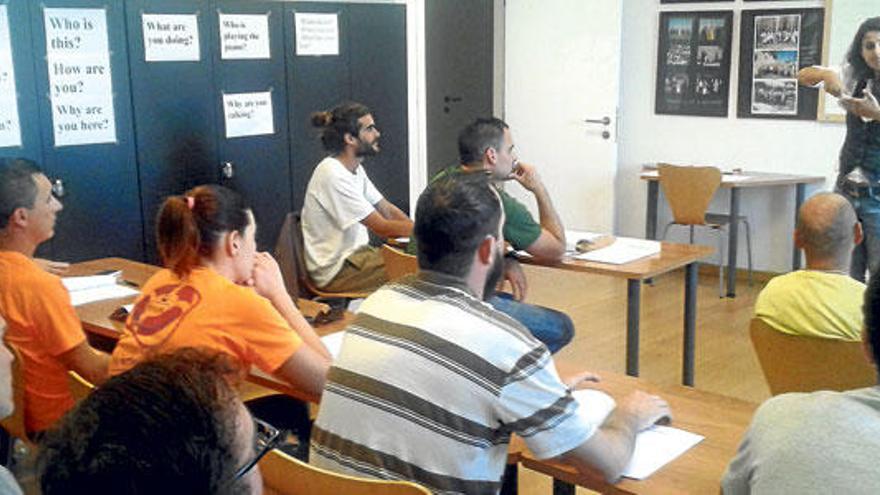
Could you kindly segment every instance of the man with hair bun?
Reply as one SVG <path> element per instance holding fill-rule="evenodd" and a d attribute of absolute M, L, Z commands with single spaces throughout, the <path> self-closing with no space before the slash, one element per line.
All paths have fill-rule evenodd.
<path fill-rule="evenodd" d="M 362 164 L 364 158 L 378 154 L 380 133 L 369 109 L 361 103 L 343 103 L 329 111 L 317 112 L 312 115 L 312 125 L 323 128 L 321 139 L 324 147 L 330 154 L 316 166 L 308 185 L 302 211 L 302 224 L 306 264 L 309 275 L 318 287 L 333 292 L 374 290 L 386 282 L 383 260 L 378 250 L 368 245 L 369 239 L 367 229 L 382 238 L 410 235 L 414 223 L 405 213 L 385 199 L 369 179 Z"/>
<path fill-rule="evenodd" d="M 24 409 L 26 430 L 32 438 L 37 438 L 75 404 L 68 387 L 68 370 L 73 370 L 91 382 L 99 385 L 106 377 L 109 357 L 89 346 L 67 291 L 58 277 L 42 269 L 34 260 L 34 253 L 39 245 L 53 237 L 57 214 L 63 206 L 52 194 L 50 182 L 34 162 L 24 159 L 0 159 L 0 315 L 8 324 L 5 341 L 21 353 L 24 379 Z"/>

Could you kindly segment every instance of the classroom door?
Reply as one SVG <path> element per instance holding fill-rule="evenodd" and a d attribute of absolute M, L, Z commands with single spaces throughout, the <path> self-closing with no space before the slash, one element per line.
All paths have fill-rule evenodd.
<path fill-rule="evenodd" d="M 289 132 L 288 128 L 282 4 L 277 2 L 259 2 L 236 0 L 218 0 L 211 22 L 219 47 L 213 48 L 214 79 L 217 85 L 215 94 L 218 117 L 219 168 L 221 183 L 241 193 L 252 207 L 258 224 L 257 243 L 260 250 L 273 250 L 283 220 L 292 207 L 291 189 Z"/>
<path fill-rule="evenodd" d="M 550 8 L 540 0 L 520 0 L 506 3 L 505 20 L 505 63 L 506 67 L 505 116 L 511 127 L 521 160 L 537 167 L 567 227 L 611 233 L 614 226 L 614 182 L 617 165 L 617 112 L 619 97 L 619 79 L 622 0 L 559 0 Z M 508 191 L 531 201 L 530 194 L 513 184 Z"/>
<path fill-rule="evenodd" d="M 492 0 L 442 0 L 425 3 L 426 47 L 427 138 L 428 173 L 430 178 L 444 168 L 458 163 L 458 132 L 475 118 L 492 116 L 493 106 L 493 9 Z"/>
<path fill-rule="evenodd" d="M 68 261 L 76 261 L 111 256 L 141 259 L 143 252 L 142 224 L 132 127 L 123 0 L 45 0 L 30 3 L 30 25 L 33 42 L 33 54 L 44 171 L 56 184 L 56 192 L 64 205 L 57 222 L 51 251 L 40 253 Z M 26 72 L 25 64 L 20 64 L 21 71 Z"/>

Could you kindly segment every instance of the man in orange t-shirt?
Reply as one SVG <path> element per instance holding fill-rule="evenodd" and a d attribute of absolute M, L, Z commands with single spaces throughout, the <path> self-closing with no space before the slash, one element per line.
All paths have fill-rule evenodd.
<path fill-rule="evenodd" d="M 92 348 L 87 342 L 79 320 L 71 304 L 69 295 L 58 277 L 43 270 L 34 262 L 33 255 L 38 245 L 53 237 L 56 215 L 63 205 L 52 195 L 50 182 L 32 161 L 21 159 L 0 159 L 0 314 L 8 323 L 5 341 L 21 353 L 24 382 L 24 404 L 25 426 L 29 434 L 36 434 L 50 428 L 75 402 L 68 388 L 67 371 L 72 369 L 93 383 L 101 383 L 106 377 L 108 356 Z"/>
<path fill-rule="evenodd" d="M 189 347 L 206 348 L 228 354 L 245 372 L 253 365 L 268 373 L 276 373 L 304 342 L 267 299 L 257 294 L 253 288 L 238 285 L 207 267 L 196 267 L 183 280 L 168 269 L 160 270 L 145 284 L 126 325 L 126 331 L 115 348 L 111 359 L 109 373 L 115 375 L 126 371 L 153 354 L 167 353 L 179 348 Z"/>

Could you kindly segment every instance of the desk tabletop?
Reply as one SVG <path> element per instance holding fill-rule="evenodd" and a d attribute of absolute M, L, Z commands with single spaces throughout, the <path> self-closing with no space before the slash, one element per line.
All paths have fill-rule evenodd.
<path fill-rule="evenodd" d="M 722 175 L 721 188 L 738 188 L 761 187 L 780 186 L 813 183 L 821 183 L 825 181 L 825 177 L 821 176 L 794 174 L 789 174 L 754 171 L 741 171 L 741 172 L 730 174 L 726 173 Z M 640 174 L 640 179 L 648 181 L 659 181 L 659 176 L 657 170 L 643 170 Z"/>
<path fill-rule="evenodd" d="M 556 462 L 538 460 L 529 453 L 521 440 L 516 439 L 512 450 L 519 451 L 520 461 L 526 467 L 564 481 L 604 493 L 719 493 L 721 479 L 728 463 L 732 459 L 758 405 L 737 399 L 678 385 L 664 386 L 656 385 L 644 380 L 614 373 L 600 371 L 601 382 L 590 386 L 603 391 L 618 400 L 634 390 L 640 390 L 661 396 L 669 402 L 673 417 L 671 426 L 705 436 L 704 440 L 644 480 L 623 479 L 612 485 L 607 484 L 598 473 L 578 474 L 572 467 Z M 562 376 L 571 375 L 575 367 L 561 363 L 557 365 Z"/>
<path fill-rule="evenodd" d="M 660 253 L 619 265 L 580 260 L 568 256 L 559 262 L 549 263 L 537 260 L 529 256 L 523 256 L 518 259 L 523 263 L 572 271 L 591 273 L 635 280 L 642 280 L 654 277 L 674 270 L 714 254 L 714 249 L 708 246 L 662 242 Z"/>

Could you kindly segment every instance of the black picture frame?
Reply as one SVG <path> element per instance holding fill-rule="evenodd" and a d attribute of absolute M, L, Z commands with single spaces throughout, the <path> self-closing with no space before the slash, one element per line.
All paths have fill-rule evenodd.
<path fill-rule="evenodd" d="M 737 117 L 792 120 L 815 120 L 817 116 L 819 89 L 798 86 L 796 77 L 797 71 L 806 66 L 821 65 L 823 44 L 824 8 L 742 10 L 740 30 L 740 51 L 738 85 Z"/>
<path fill-rule="evenodd" d="M 655 114 L 725 117 L 729 114 L 731 44 L 733 27 L 733 11 L 713 11 L 661 12 L 657 62 L 657 74 L 655 92 Z"/>

